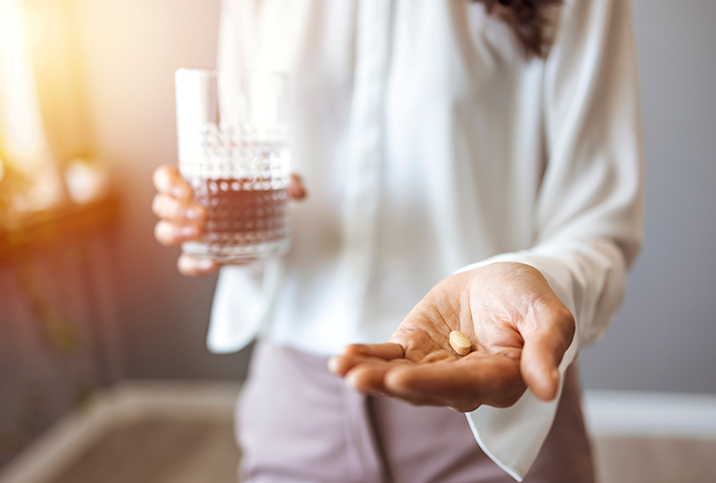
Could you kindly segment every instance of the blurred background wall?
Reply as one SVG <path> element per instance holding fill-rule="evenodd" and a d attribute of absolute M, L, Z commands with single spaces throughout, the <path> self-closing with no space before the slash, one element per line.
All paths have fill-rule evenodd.
<path fill-rule="evenodd" d="M 175 267 L 179 250 L 162 248 L 153 238 L 153 226 L 156 220 L 150 209 L 154 192 L 151 179 L 155 166 L 177 161 L 174 89 L 174 73 L 178 67 L 211 68 L 215 67 L 219 6 L 219 0 L 77 0 L 91 117 L 99 155 L 110 163 L 116 185 L 121 189 L 122 213 L 115 261 L 119 276 L 117 281 L 119 314 L 124 355 L 124 376 L 130 378 L 240 378 L 247 364 L 245 355 L 218 356 L 209 354 L 204 345 L 215 278 L 191 279 L 180 276 Z"/>
<path fill-rule="evenodd" d="M 716 57 L 713 52 L 716 41 L 716 2 L 709 0 L 633 0 L 641 75 L 646 163 L 646 234 L 645 245 L 629 279 L 624 306 L 604 340 L 582 353 L 583 378 L 587 388 L 623 390 L 673 391 L 716 393 L 716 349 L 716 178 Z"/>
<path fill-rule="evenodd" d="M 716 60 L 712 51 L 716 44 L 716 3 L 711 0 L 634 0 L 643 95 L 647 193 L 646 243 L 630 278 L 625 305 L 606 338 L 595 347 L 583 350 L 581 359 L 585 388 L 716 393 L 716 350 L 716 256 L 713 252 L 716 230 Z M 116 183 L 123 188 L 123 212 L 114 262 L 120 274 L 117 285 L 126 378 L 238 378 L 244 373 L 246 354 L 223 356 L 210 355 L 203 346 L 215 279 L 185 279 L 175 272 L 176 250 L 161 248 L 152 237 L 154 218 L 150 211 L 152 170 L 159 164 L 176 161 L 173 74 L 178 67 L 212 67 L 215 63 L 219 0 L 78 0 L 91 117 L 100 156 L 110 162 Z"/>

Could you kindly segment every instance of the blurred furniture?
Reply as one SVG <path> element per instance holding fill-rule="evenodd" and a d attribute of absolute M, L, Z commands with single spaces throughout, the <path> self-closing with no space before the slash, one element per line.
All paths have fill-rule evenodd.
<path fill-rule="evenodd" d="M 67 205 L 63 208 L 35 213 L 19 222 L 0 227 L 0 388 L 0 467 L 6 463 L 69 410 L 82 405 L 96 388 L 110 384 L 121 376 L 117 319 L 112 286 L 112 231 L 117 212 L 117 202 L 112 199 L 104 199 L 81 205 Z"/>

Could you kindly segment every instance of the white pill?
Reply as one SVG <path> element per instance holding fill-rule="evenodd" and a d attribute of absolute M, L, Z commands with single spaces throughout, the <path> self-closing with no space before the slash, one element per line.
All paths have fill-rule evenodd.
<path fill-rule="evenodd" d="M 458 355 L 465 356 L 471 352 L 471 343 L 467 337 L 463 333 L 459 331 L 452 331 L 450 334 L 449 341 L 452 348 Z"/>

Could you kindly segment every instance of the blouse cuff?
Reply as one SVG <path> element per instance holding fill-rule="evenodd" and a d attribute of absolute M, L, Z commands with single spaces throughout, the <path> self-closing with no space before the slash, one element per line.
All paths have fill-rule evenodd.
<path fill-rule="evenodd" d="M 518 481 L 522 481 L 534 462 L 548 434 L 553 422 L 562 390 L 565 371 L 574 360 L 578 351 L 578 334 L 575 333 L 572 343 L 564 355 L 559 367 L 561 378 L 557 395 L 552 401 L 544 402 L 527 390 L 517 403 L 508 408 L 499 408 L 484 406 L 466 414 L 469 425 L 477 442 L 485 453 L 502 469 Z M 576 317 L 573 295 L 569 289 L 570 275 L 562 264 L 550 260 L 545 257 L 531 257 L 529 252 L 519 252 L 499 255 L 461 269 L 457 273 L 473 270 L 493 263 L 504 262 L 513 262 L 526 264 L 540 271 L 547 280 L 551 288 L 559 298 Z"/>
<path fill-rule="evenodd" d="M 221 269 L 213 301 L 210 326 L 207 338 L 207 346 L 212 353 L 229 353 L 239 351 L 255 338 L 263 326 L 272 303 L 281 277 L 282 269 L 280 259 L 271 259 L 264 262 L 243 266 L 228 266 Z"/>

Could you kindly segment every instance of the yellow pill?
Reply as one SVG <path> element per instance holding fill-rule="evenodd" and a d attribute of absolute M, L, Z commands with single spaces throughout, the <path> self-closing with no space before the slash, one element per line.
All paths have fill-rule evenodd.
<path fill-rule="evenodd" d="M 452 348 L 458 355 L 465 356 L 471 352 L 471 343 L 467 337 L 463 333 L 459 331 L 452 331 L 450 334 L 449 341 Z"/>

